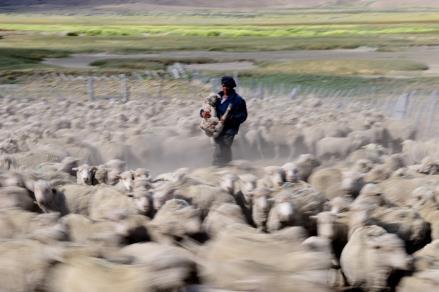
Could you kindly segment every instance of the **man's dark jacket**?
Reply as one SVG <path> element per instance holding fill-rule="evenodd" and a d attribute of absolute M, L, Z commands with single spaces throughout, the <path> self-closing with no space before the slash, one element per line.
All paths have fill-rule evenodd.
<path fill-rule="evenodd" d="M 247 118 L 247 111 L 246 104 L 245 100 L 234 91 L 228 96 L 227 100 L 222 103 L 220 99 L 217 100 L 215 107 L 217 112 L 218 118 L 221 118 L 226 111 L 230 103 L 232 107 L 230 114 L 224 124 L 223 133 L 231 135 L 237 135 L 240 126 Z M 220 91 L 222 92 L 217 93 L 222 97 L 224 96 L 224 92 Z"/>

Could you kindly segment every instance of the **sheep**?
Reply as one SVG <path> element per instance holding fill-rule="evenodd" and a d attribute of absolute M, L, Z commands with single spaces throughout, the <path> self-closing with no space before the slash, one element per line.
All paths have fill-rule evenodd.
<path fill-rule="evenodd" d="M 335 197 L 345 194 L 348 194 L 353 196 L 357 196 L 364 184 L 364 180 L 362 174 L 354 170 L 344 170 L 337 168 L 323 168 L 316 171 L 311 175 L 309 179 L 309 183 L 317 190 L 322 193 L 330 200 Z"/>
<path fill-rule="evenodd" d="M 344 196 L 339 196 L 335 197 L 326 203 L 326 206 L 330 208 L 330 212 L 333 214 L 339 214 L 343 212 L 349 211 L 351 205 L 353 201 L 352 197 L 348 195 L 342 195 Z"/>
<path fill-rule="evenodd" d="M 425 246 L 424 247 L 413 254 L 414 258 L 414 267 L 416 272 L 424 271 L 437 268 L 439 263 L 439 240 L 435 240 Z"/>
<path fill-rule="evenodd" d="M 430 157 L 426 156 L 421 162 L 421 165 L 419 169 L 418 168 L 418 172 L 422 174 L 433 175 L 439 174 L 439 161 L 435 160 L 434 160 Z"/>
<path fill-rule="evenodd" d="M 319 159 L 324 160 L 328 160 L 332 158 L 341 159 L 345 158 L 352 152 L 362 146 L 362 142 L 355 137 L 354 138 L 350 137 L 325 137 L 318 141 L 316 145 L 316 155 Z"/>
<path fill-rule="evenodd" d="M 325 252 L 314 250 L 301 243 L 297 236 L 296 227 L 291 227 L 293 235 L 284 236 L 291 233 L 289 228 L 274 234 L 259 234 L 251 228 L 238 227 L 234 226 L 220 233 L 214 240 L 210 241 L 200 253 L 201 263 L 203 267 L 201 277 L 205 283 L 212 285 L 218 288 L 230 290 L 260 290 L 291 291 L 291 286 L 296 291 L 330 291 L 333 274 L 331 270 L 331 255 Z"/>
<path fill-rule="evenodd" d="M 379 226 L 383 228 L 388 232 L 397 234 L 405 243 L 405 247 L 408 253 L 412 253 L 421 248 L 431 241 L 430 232 L 430 225 L 425 221 L 422 218 L 416 211 L 410 208 L 394 207 L 395 208 L 380 209 L 382 208 L 377 209 L 373 212 L 368 220 L 368 224 L 371 224 Z"/>
<path fill-rule="evenodd" d="M 194 208 L 185 201 L 178 199 L 173 199 L 167 201 L 158 211 L 149 226 L 159 241 L 168 242 L 175 238 L 182 238 L 187 235 L 194 235 L 201 232 L 202 228 L 199 210 Z"/>
<path fill-rule="evenodd" d="M 37 181 L 34 187 L 34 191 L 37 204 L 44 212 L 59 212 L 63 215 L 71 213 L 80 214 L 88 216 L 94 220 L 117 220 L 122 219 L 130 215 L 135 215 L 144 211 L 144 204 L 137 204 L 138 200 L 144 201 L 141 196 L 130 198 L 111 187 L 94 187 L 79 185 L 66 185 L 54 190 L 46 181 Z"/>
<path fill-rule="evenodd" d="M 231 110 L 231 105 L 229 105 L 221 119 L 217 115 L 215 105 L 221 97 L 218 94 L 212 93 L 206 97 L 202 109 L 204 113 L 210 113 L 210 117 L 203 117 L 200 123 L 200 127 L 208 137 L 212 137 L 214 138 L 218 137 L 221 133 L 224 126 L 224 120 L 226 120 Z"/>
<path fill-rule="evenodd" d="M 387 233 L 383 228 L 371 225 L 357 228 L 342 251 L 340 261 L 341 267 L 348 283 L 351 287 L 364 288 L 370 291 L 380 291 L 387 287 L 387 281 L 391 273 L 394 269 L 405 270 L 411 270 L 412 258 L 405 253 L 403 241 L 393 234 Z"/>
<path fill-rule="evenodd" d="M 44 243 L 52 243 L 57 240 L 64 240 L 66 235 L 66 231 L 62 224 L 58 223 L 59 214 L 55 213 L 49 214 L 41 214 L 20 210 L 5 210 L 0 213 L 0 223 L 1 227 L 0 236 L 1 240 L 12 239 L 31 239 L 40 241 Z"/>
<path fill-rule="evenodd" d="M 56 258 L 56 247 L 47 246 L 37 241 L 31 240 L 12 240 L 0 242 L 0 291 L 11 291 L 22 292 L 43 290 L 45 288 L 46 280 L 50 270 L 52 263 Z"/>
<path fill-rule="evenodd" d="M 210 238 L 213 238 L 228 225 L 237 224 L 241 224 L 246 225 L 247 223 L 245 218 L 239 206 L 229 203 L 225 203 L 211 210 L 208 215 L 205 219 L 203 223 L 203 228 Z"/>
<path fill-rule="evenodd" d="M 105 246 L 119 246 L 123 241 L 123 236 L 125 235 L 122 231 L 121 223 L 117 223 L 109 221 L 93 221 L 85 216 L 78 214 L 69 214 L 61 218 L 61 223 L 64 227 L 68 235 L 68 239 L 73 242 L 83 244 L 101 244 Z"/>
<path fill-rule="evenodd" d="M 210 210 L 212 208 L 221 204 L 226 203 L 235 203 L 234 197 L 228 193 L 222 190 L 221 188 L 203 184 L 191 184 L 189 183 L 175 188 L 174 192 L 174 196 L 188 201 L 192 205 L 200 210 L 202 218 L 206 217 Z"/>
<path fill-rule="evenodd" d="M 280 167 L 276 166 L 268 166 L 264 168 L 265 176 L 259 181 L 258 182 L 258 186 L 262 188 L 275 189 L 279 188 L 285 181 L 285 174 L 284 170 Z"/>
<path fill-rule="evenodd" d="M 287 226 L 293 226 L 295 220 L 297 215 L 294 213 L 296 212 L 295 207 L 289 195 L 289 193 L 285 192 L 281 192 L 274 197 L 274 201 L 269 213 L 266 225 L 267 225 L 267 231 L 271 232 L 275 231 Z"/>
<path fill-rule="evenodd" d="M 93 178 L 97 168 L 93 166 L 89 166 L 88 164 L 83 164 L 82 166 L 76 167 L 71 170 L 76 171 L 77 183 L 77 184 L 86 185 L 92 185 L 94 180 Z"/>
<path fill-rule="evenodd" d="M 397 291 L 399 292 L 422 291 L 436 291 L 439 287 L 439 281 L 437 280 L 439 276 L 439 269 L 432 269 L 430 270 L 424 271 L 416 273 L 412 276 L 403 278 L 399 284 Z"/>
<path fill-rule="evenodd" d="M 253 195 L 252 212 L 252 220 L 260 232 L 261 231 L 266 231 L 267 227 L 266 225 L 269 217 L 269 213 L 271 206 L 269 199 L 270 195 L 270 190 L 264 188 L 260 188 L 255 190 Z"/>
<path fill-rule="evenodd" d="M 345 219 L 341 218 L 336 214 L 326 211 L 327 212 L 322 212 L 316 215 L 311 216 L 311 220 L 312 219 L 316 220 L 317 224 L 317 233 L 319 237 L 329 240 L 331 246 L 331 250 L 337 258 L 340 258 L 341 253 L 346 244 L 347 244 L 349 231 L 349 227 Z"/>
<path fill-rule="evenodd" d="M 33 211 L 38 211 L 39 209 L 37 205 L 35 204 L 31 193 L 25 188 L 13 186 L 5 187 L 0 188 L 0 209 L 4 209 L 17 208 L 24 210 Z"/>
<path fill-rule="evenodd" d="M 296 166 L 297 164 L 300 180 L 307 181 L 308 181 L 308 179 L 315 169 L 321 165 L 321 162 L 317 159 L 311 154 L 301 154 L 295 162 Z"/>

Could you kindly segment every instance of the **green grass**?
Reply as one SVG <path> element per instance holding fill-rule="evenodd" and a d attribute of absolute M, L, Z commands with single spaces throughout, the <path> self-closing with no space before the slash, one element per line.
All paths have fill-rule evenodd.
<path fill-rule="evenodd" d="M 165 70 L 168 66 L 176 63 L 189 64 L 201 64 L 221 62 L 221 60 L 208 58 L 153 58 L 151 59 L 108 59 L 95 61 L 90 64 L 92 66 L 98 67 L 102 69 L 115 69 L 138 70 Z"/>
<path fill-rule="evenodd" d="M 68 52 L 62 51 L 45 50 L 35 49 L 8 49 L 0 48 L 0 67 L 4 70 L 9 70 L 26 69 L 46 67 L 40 64 L 40 63 L 44 58 L 49 57 L 57 58 L 58 57 L 64 57 L 68 56 Z"/>
<path fill-rule="evenodd" d="M 71 16 L 24 14 L 0 14 L 0 71 L 56 70 L 40 63 L 46 57 L 62 57 L 72 53 L 98 52 L 119 53 L 145 53 L 167 51 L 196 51 L 200 50 L 217 51 L 271 51 L 294 50 L 320 50 L 344 48 L 355 48 L 363 46 L 377 47 L 379 51 L 396 52 L 403 48 L 411 46 L 430 46 L 439 45 L 439 11 L 406 12 L 313 10 L 262 11 L 219 12 L 205 11 L 178 13 L 170 12 L 136 16 L 95 15 L 91 16 L 79 15 Z M 277 82 L 320 84 L 331 86 L 370 86 L 370 82 L 382 82 L 362 77 L 362 75 L 383 75 L 392 71 L 421 71 L 427 69 L 425 65 L 417 62 L 401 61 L 379 61 L 357 60 L 342 61 L 332 60 L 304 60 L 279 63 L 262 63 L 254 60 L 260 67 L 245 73 L 244 82 L 255 79 L 270 83 Z M 183 63 L 215 63 L 223 60 L 196 58 L 187 59 L 171 58 L 129 60 L 125 59 L 113 59 L 94 62 L 95 70 L 105 71 L 160 70 L 177 61 Z"/>
<path fill-rule="evenodd" d="M 255 75 L 264 75 L 281 73 L 288 74 L 303 74 L 336 75 L 340 76 L 353 75 L 382 75 L 392 71 L 419 71 L 428 70 L 428 66 L 419 62 L 404 60 L 298 60 L 296 61 L 268 63 L 268 64 L 261 63 L 261 67 L 251 72 Z"/>

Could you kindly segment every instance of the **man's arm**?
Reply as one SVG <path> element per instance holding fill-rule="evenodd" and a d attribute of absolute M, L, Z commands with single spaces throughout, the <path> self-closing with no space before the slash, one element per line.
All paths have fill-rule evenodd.
<path fill-rule="evenodd" d="M 242 124 L 247 118 L 247 112 L 246 103 L 244 99 L 241 99 L 241 101 L 238 106 L 238 108 L 231 116 L 230 114 L 230 119 L 233 124 Z"/>

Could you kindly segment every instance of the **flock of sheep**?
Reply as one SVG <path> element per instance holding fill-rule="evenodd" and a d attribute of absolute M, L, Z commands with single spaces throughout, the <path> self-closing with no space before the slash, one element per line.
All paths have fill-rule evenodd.
<path fill-rule="evenodd" d="M 439 159 L 436 140 L 416 141 L 416 129 L 407 121 L 393 120 L 378 112 L 354 103 L 342 110 L 333 107 L 318 99 L 293 100 L 280 97 L 276 99 L 247 99 L 249 118 L 242 127 L 234 145 L 235 161 L 225 168 L 207 167 L 212 144 L 199 128 L 199 99 L 132 100 L 124 104 L 106 101 L 80 101 L 65 99 L 24 99 L 0 98 L 0 210 L 0 291 L 79 292 L 100 291 L 338 291 L 352 289 L 367 291 L 435 291 L 439 289 Z"/>

